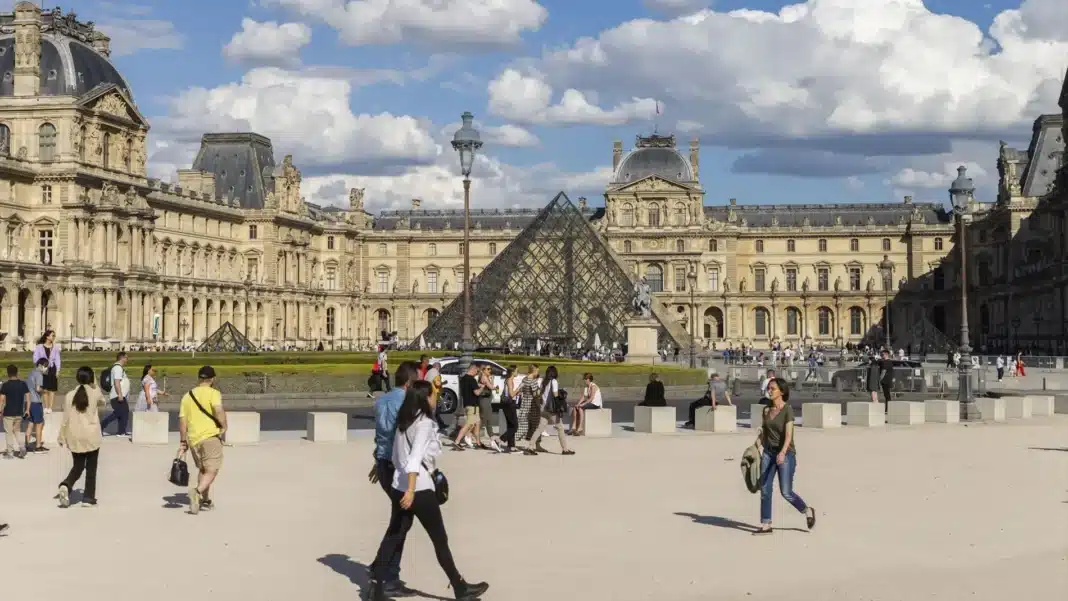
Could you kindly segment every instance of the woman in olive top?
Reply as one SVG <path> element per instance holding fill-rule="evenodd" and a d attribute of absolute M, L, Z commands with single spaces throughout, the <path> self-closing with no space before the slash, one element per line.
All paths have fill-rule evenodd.
<path fill-rule="evenodd" d="M 774 490 L 774 475 L 778 474 L 780 493 L 789 503 L 800 512 L 805 514 L 808 528 L 813 528 L 816 522 L 815 511 L 797 494 L 793 491 L 793 480 L 796 468 L 796 453 L 793 439 L 794 433 L 794 412 L 789 403 L 789 387 L 783 378 L 775 378 L 769 382 L 767 393 L 770 402 L 769 406 L 763 408 L 761 430 L 755 443 L 761 452 L 761 508 L 761 527 L 753 534 L 767 534 L 772 532 L 772 497 Z"/>

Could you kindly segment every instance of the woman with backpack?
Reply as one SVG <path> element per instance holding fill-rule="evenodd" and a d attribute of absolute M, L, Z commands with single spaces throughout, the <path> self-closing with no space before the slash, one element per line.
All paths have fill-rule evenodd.
<path fill-rule="evenodd" d="M 92 385 L 94 378 L 93 369 L 83 365 L 76 373 L 77 388 L 67 393 L 65 409 L 58 437 L 58 444 L 69 448 L 73 457 L 73 466 L 65 479 L 60 483 L 58 496 L 60 506 L 65 508 L 70 506 L 70 494 L 75 484 L 85 472 L 85 486 L 82 499 L 82 506 L 96 506 L 96 479 L 98 458 L 102 434 L 99 416 L 100 407 L 104 405 L 104 398 L 100 391 Z"/>
<path fill-rule="evenodd" d="M 559 387 L 557 370 L 555 366 L 550 366 L 546 369 L 545 376 L 541 381 L 536 398 L 539 402 L 533 402 L 529 416 L 530 431 L 528 433 L 528 440 L 533 443 L 534 449 L 529 443 L 524 451 L 525 455 L 534 455 L 547 451 L 540 443 L 540 434 L 550 425 L 555 427 L 560 445 L 562 455 L 575 455 L 574 451 L 569 449 L 564 430 L 563 417 L 568 411 L 566 399 L 566 392 Z M 528 380 L 524 382 L 524 386 L 528 386 L 529 376 Z"/>

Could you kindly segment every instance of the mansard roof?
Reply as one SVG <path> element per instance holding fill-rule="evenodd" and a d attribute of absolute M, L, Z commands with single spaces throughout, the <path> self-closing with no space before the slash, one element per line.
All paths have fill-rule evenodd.
<path fill-rule="evenodd" d="M 743 205 L 708 206 L 704 207 L 705 216 L 727 223 L 731 210 L 735 212 L 737 224 L 744 218 L 747 227 L 825 227 L 837 225 L 840 217 L 842 226 L 861 226 L 866 225 L 887 226 L 907 223 L 918 213 L 926 224 L 951 223 L 952 215 L 944 206 L 936 203 L 844 203 L 836 204 Z"/>
<path fill-rule="evenodd" d="M 373 229 L 379 231 L 402 229 L 441 230 L 449 229 L 463 231 L 464 211 L 457 210 L 408 210 L 402 211 L 394 210 L 382 211 L 374 218 Z M 541 211 L 540 209 L 473 209 L 470 216 L 472 229 L 491 230 L 521 230 L 527 227 Z M 581 212 L 589 219 L 593 219 L 604 213 L 602 209 L 586 208 Z"/>
<path fill-rule="evenodd" d="M 264 209 L 267 194 L 274 186 L 267 181 L 276 166 L 270 139 L 256 133 L 209 133 L 203 135 L 201 147 L 191 168 L 195 170 L 213 173 L 215 177 L 216 196 L 226 199 L 235 198 L 242 209 Z"/>

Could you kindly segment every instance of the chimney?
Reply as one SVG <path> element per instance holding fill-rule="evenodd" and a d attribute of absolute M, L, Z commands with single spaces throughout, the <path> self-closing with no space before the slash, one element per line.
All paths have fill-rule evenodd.
<path fill-rule="evenodd" d="M 913 202 L 913 198 L 911 195 L 908 195 L 904 196 L 904 203 L 907 205 L 911 205 Z"/>
<path fill-rule="evenodd" d="M 622 141 L 616 140 L 613 144 L 613 171 L 617 170 L 623 153 Z"/>
<path fill-rule="evenodd" d="M 419 210 L 421 206 L 421 199 L 416 198 L 412 198 L 414 199 L 411 199 L 411 204 L 412 210 Z"/>
<path fill-rule="evenodd" d="M 12 24 L 15 33 L 14 64 L 14 96 L 19 97 L 39 96 L 40 92 L 41 27 L 42 21 L 40 8 L 29 2 L 19 2 L 14 9 L 14 20 Z"/>
<path fill-rule="evenodd" d="M 92 43 L 92 48 L 107 58 L 110 56 L 110 44 L 111 38 L 99 31 L 95 31 L 93 36 Z"/>
<path fill-rule="evenodd" d="M 690 143 L 690 153 L 689 157 L 694 179 L 695 181 L 699 180 L 699 155 L 700 143 L 698 138 L 694 137 Z"/>

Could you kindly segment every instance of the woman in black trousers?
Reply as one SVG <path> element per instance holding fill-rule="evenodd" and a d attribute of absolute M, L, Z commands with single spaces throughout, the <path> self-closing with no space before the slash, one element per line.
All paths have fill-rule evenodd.
<path fill-rule="evenodd" d="M 457 601 L 476 601 L 490 586 L 484 582 L 472 584 L 465 581 L 457 569 L 451 553 L 432 474 L 436 471 L 436 458 L 442 453 L 434 417 L 437 400 L 428 381 L 417 381 L 410 385 L 397 416 L 397 427 L 393 449 L 393 463 L 396 468 L 391 492 L 392 508 L 390 521 L 373 564 L 375 573 L 371 601 L 385 601 L 384 580 L 389 560 L 405 539 L 415 519 L 418 519 L 432 541 L 438 561 L 448 577 Z"/>
<path fill-rule="evenodd" d="M 516 450 L 515 445 L 515 440 L 518 430 L 517 396 L 519 392 L 517 383 L 513 390 L 513 380 L 517 370 L 517 366 L 511 364 L 508 368 L 504 378 L 504 392 L 502 399 L 501 407 L 505 417 L 506 423 L 506 430 L 500 439 L 507 445 L 507 452 L 512 452 Z"/>

